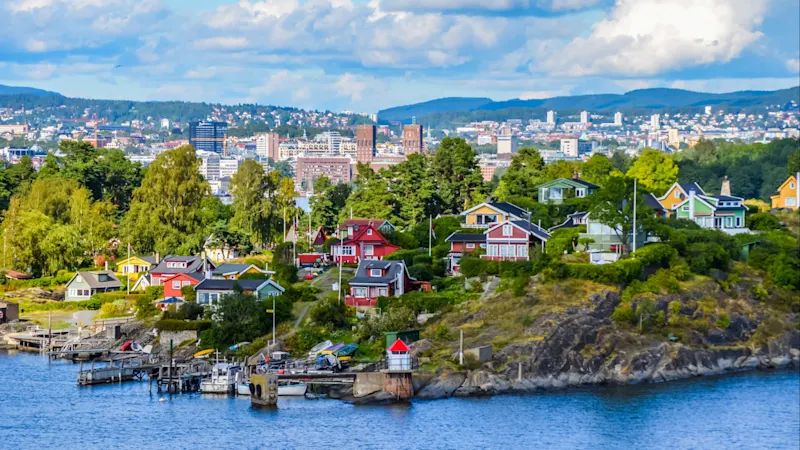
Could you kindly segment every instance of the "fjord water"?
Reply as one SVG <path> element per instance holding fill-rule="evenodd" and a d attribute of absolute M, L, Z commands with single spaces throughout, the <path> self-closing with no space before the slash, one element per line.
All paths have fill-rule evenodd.
<path fill-rule="evenodd" d="M 745 373 L 652 385 L 589 388 L 520 396 L 414 402 L 409 406 L 355 406 L 336 400 L 280 399 L 278 411 L 251 410 L 248 398 L 209 398 L 196 394 L 170 395 L 161 403 L 157 394 L 149 395 L 147 382 L 78 388 L 75 380 L 79 366 L 64 362 L 50 362 L 37 355 L 0 353 L 0 448 L 155 448 L 172 450 L 182 448 L 373 448 L 377 449 L 502 448 L 626 449 L 635 448 L 674 449 L 678 448 L 797 449 L 800 444 L 800 374 L 795 370 Z"/>

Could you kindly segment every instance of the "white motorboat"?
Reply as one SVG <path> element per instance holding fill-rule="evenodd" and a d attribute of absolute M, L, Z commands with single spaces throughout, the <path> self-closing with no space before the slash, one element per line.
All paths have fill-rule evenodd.
<path fill-rule="evenodd" d="M 278 396 L 304 396 L 308 386 L 304 383 L 292 383 L 294 384 L 278 385 Z"/>
<path fill-rule="evenodd" d="M 201 381 L 200 392 L 207 394 L 233 394 L 237 391 L 235 388 L 237 384 L 238 376 L 241 371 L 241 366 L 224 362 L 218 362 L 213 366 L 210 379 Z"/>
<path fill-rule="evenodd" d="M 237 386 L 237 395 L 245 396 L 249 396 L 251 395 L 249 385 L 248 383 L 239 383 Z"/>
<path fill-rule="evenodd" d="M 325 341 L 320 343 L 311 348 L 308 354 L 309 359 L 316 360 L 317 356 L 324 350 L 334 344 L 329 340 Z"/>

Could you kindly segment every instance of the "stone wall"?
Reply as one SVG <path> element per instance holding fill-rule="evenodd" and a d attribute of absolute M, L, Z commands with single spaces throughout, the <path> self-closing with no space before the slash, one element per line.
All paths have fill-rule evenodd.
<path fill-rule="evenodd" d="M 168 349 L 170 340 L 172 340 L 174 346 L 177 347 L 181 343 L 190 340 L 197 340 L 198 336 L 196 330 L 189 330 L 175 331 L 161 330 L 159 333 L 159 339 L 161 345 Z"/>

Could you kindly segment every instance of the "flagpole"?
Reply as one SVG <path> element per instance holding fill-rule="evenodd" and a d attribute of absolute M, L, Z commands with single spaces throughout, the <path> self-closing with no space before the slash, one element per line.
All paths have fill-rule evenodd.
<path fill-rule="evenodd" d="M 432 233 L 433 229 L 432 222 L 432 216 L 429 216 L 429 256 L 432 256 Z"/>
<path fill-rule="evenodd" d="M 126 273 L 127 283 L 127 294 L 130 295 L 130 273 Z M 128 267 L 130 267 L 130 243 L 127 244 L 127 249 Z"/>
<path fill-rule="evenodd" d="M 637 180 L 638 179 L 634 178 L 634 182 L 633 205 L 633 242 L 632 249 L 634 254 L 636 250 L 636 236 L 637 232 L 636 225 L 636 214 L 637 184 Z"/>

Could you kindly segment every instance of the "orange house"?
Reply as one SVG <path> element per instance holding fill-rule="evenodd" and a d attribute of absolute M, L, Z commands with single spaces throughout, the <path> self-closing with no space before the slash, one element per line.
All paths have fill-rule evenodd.
<path fill-rule="evenodd" d="M 799 173 L 789 177 L 778 189 L 778 194 L 771 197 L 771 207 L 774 209 L 788 209 L 797 210 L 800 203 L 800 190 L 798 190 L 798 179 L 800 179 L 800 173 Z"/>
<path fill-rule="evenodd" d="M 674 211 L 675 207 L 683 203 L 688 198 L 691 191 L 693 190 L 698 195 L 705 195 L 705 193 L 697 183 L 691 182 L 693 183 L 686 183 L 682 184 L 678 183 L 674 183 L 663 196 L 657 198 L 658 202 L 662 205 L 663 208 L 669 212 Z"/>

